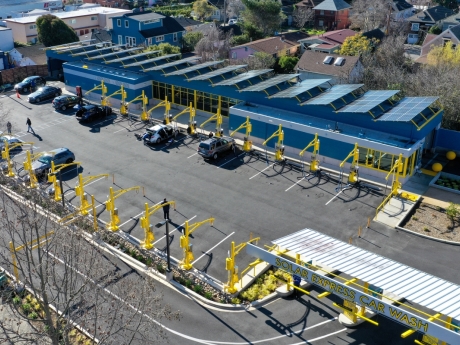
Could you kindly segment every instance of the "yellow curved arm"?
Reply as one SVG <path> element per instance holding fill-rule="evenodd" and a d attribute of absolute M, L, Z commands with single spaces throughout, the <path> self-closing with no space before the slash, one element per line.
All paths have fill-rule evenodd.
<path fill-rule="evenodd" d="M 354 149 L 350 152 L 348 156 L 341 162 L 340 167 L 342 168 L 346 162 L 349 158 L 353 157 L 353 161 L 352 164 L 358 164 L 359 156 L 359 154 L 358 143 L 355 143 Z"/>
<path fill-rule="evenodd" d="M 237 132 L 242 129 L 246 129 L 246 134 L 244 135 L 248 138 L 252 130 L 252 124 L 250 123 L 250 119 L 251 118 L 247 117 L 245 122 L 236 129 L 230 134 L 231 137 Z"/>
<path fill-rule="evenodd" d="M 278 145 L 279 143 L 280 145 L 284 138 L 284 134 L 282 130 L 282 126 L 280 123 L 279 128 L 279 129 L 272 134 L 268 139 L 264 141 L 262 145 L 265 146 L 269 141 L 275 137 L 278 137 Z"/>
<path fill-rule="evenodd" d="M 301 151 L 300 151 L 299 155 L 302 156 L 303 156 L 307 149 L 308 149 L 313 146 L 314 147 L 313 152 L 314 156 L 315 155 L 318 153 L 319 149 L 319 142 L 318 135 L 319 134 L 315 133 L 315 136 L 313 140 Z"/>

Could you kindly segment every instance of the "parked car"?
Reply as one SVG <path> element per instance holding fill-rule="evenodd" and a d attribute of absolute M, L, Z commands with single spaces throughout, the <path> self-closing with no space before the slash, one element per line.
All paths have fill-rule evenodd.
<path fill-rule="evenodd" d="M 168 140 L 174 137 L 178 134 L 178 130 L 169 125 L 159 124 L 147 129 L 145 133 L 141 136 L 144 141 L 144 144 L 160 143 L 164 141 Z"/>
<path fill-rule="evenodd" d="M 43 155 L 36 160 L 32 163 L 32 167 L 36 175 L 43 175 L 47 173 L 51 167 L 51 162 L 53 161 L 55 165 L 71 163 L 75 161 L 75 155 L 69 149 L 65 148 L 60 148 L 45 152 L 44 151 Z"/>
<path fill-rule="evenodd" d="M 95 105 L 89 104 L 91 105 L 86 105 L 82 107 L 78 110 L 76 114 L 76 118 L 81 122 L 79 123 L 90 122 L 99 119 L 101 119 L 112 114 L 112 108 L 108 106 L 101 106 Z"/>
<path fill-rule="evenodd" d="M 52 104 L 52 105 L 55 109 L 59 109 L 63 111 L 74 106 L 79 103 L 80 99 L 79 97 L 70 95 L 62 95 L 53 99 Z"/>
<path fill-rule="evenodd" d="M 213 137 L 200 143 L 198 149 L 198 154 L 205 158 L 210 158 L 217 159 L 219 155 L 223 154 L 223 153 L 232 149 L 235 144 L 235 140 L 230 137 Z"/>
<path fill-rule="evenodd" d="M 19 83 L 14 86 L 14 90 L 20 92 L 26 92 L 30 91 L 33 85 L 36 87 L 42 86 L 46 85 L 46 81 L 43 77 L 37 76 L 31 76 L 26 78 L 21 82 Z"/>
<path fill-rule="evenodd" d="M 38 103 L 44 100 L 60 96 L 62 92 L 60 88 L 52 86 L 43 86 L 38 89 L 38 90 L 34 92 L 29 95 L 28 100 L 31 103 Z"/>
<path fill-rule="evenodd" d="M 0 151 L 2 151 L 3 150 L 5 146 L 5 142 L 8 142 L 9 147 L 10 146 L 17 143 L 23 142 L 23 141 L 11 135 L 5 135 L 5 134 L 0 137 Z M 19 146 L 17 149 L 18 150 L 20 150 Z"/>

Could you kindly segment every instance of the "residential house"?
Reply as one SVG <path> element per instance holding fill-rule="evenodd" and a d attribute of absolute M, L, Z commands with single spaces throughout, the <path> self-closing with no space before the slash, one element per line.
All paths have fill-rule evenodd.
<path fill-rule="evenodd" d="M 98 4 L 105 7 L 113 7 L 115 8 L 122 7 L 124 2 L 123 0 L 80 0 L 87 4 Z"/>
<path fill-rule="evenodd" d="M 169 43 L 173 45 L 180 46 L 182 36 L 186 31 L 174 18 L 165 16 L 158 13 L 147 11 L 148 12 L 127 13 L 122 16 L 113 18 L 112 42 L 116 44 L 125 44 L 129 46 L 145 45 L 148 46 L 163 43 Z"/>
<path fill-rule="evenodd" d="M 241 45 L 232 47 L 230 51 L 230 58 L 234 60 L 237 59 L 239 60 L 244 59 L 258 52 L 263 52 L 272 55 L 274 58 L 286 55 L 294 55 L 298 53 L 300 45 L 299 40 L 306 38 L 308 35 L 302 32 L 291 32 L 287 33 L 283 33 L 278 36 L 257 40 Z"/>
<path fill-rule="evenodd" d="M 408 44 L 414 44 L 423 39 L 427 32 L 431 27 L 436 25 L 441 28 L 444 20 L 455 14 L 452 10 L 442 6 L 435 6 L 427 9 L 415 14 L 407 19 L 408 22 L 410 22 L 410 31 L 408 35 Z"/>
<path fill-rule="evenodd" d="M 416 11 L 413 5 L 404 0 L 394 0 L 391 4 L 392 8 L 391 13 L 391 19 L 394 21 L 403 21 L 412 16 Z"/>
<path fill-rule="evenodd" d="M 460 43 L 460 24 L 456 25 L 456 26 L 448 28 L 439 35 L 429 34 L 426 35 L 424 42 L 421 49 L 420 58 L 417 59 L 416 62 L 421 63 L 425 63 L 428 54 L 433 47 L 446 45 L 449 42 L 451 42 L 454 48 L 458 47 Z"/>
<path fill-rule="evenodd" d="M 47 59 L 46 52 L 42 49 L 45 48 L 42 44 L 36 44 L 36 45 L 21 47 L 13 48 L 9 53 L 10 59 L 12 63 L 13 63 L 15 67 L 21 66 L 40 65 L 47 65 Z"/>
<path fill-rule="evenodd" d="M 351 7 L 348 3 L 343 0 L 325 0 L 313 8 L 315 11 L 315 26 L 319 28 L 323 28 L 329 30 L 337 30 L 344 29 L 348 27 L 350 23 L 349 18 L 349 10 Z"/>
<path fill-rule="evenodd" d="M 327 53 L 332 53 L 339 50 L 347 37 L 356 35 L 355 31 L 348 29 L 343 29 L 322 33 L 324 34 L 311 36 L 300 40 L 301 48 L 301 52 L 308 50 Z"/>
<path fill-rule="evenodd" d="M 97 29 L 99 30 L 94 30 L 91 35 L 92 43 L 93 44 L 95 44 L 105 42 L 111 42 L 112 40 L 112 34 L 111 30 Z"/>
<path fill-rule="evenodd" d="M 208 17 L 208 20 L 226 21 L 224 8 L 225 4 L 225 0 L 208 0 L 208 3 L 213 6 L 214 10 L 210 17 Z"/>
<path fill-rule="evenodd" d="M 9 51 L 14 48 L 14 46 L 13 33 L 11 28 L 8 28 L 0 27 L 0 51 L 6 52 Z"/>
<path fill-rule="evenodd" d="M 443 22 L 442 28 L 441 28 L 443 32 L 449 28 L 456 26 L 460 24 L 460 13 L 456 13 L 458 14 L 455 14 L 446 18 L 445 19 Z"/>
<path fill-rule="evenodd" d="M 89 9 L 66 12 L 51 13 L 63 21 L 74 30 L 78 37 L 84 37 L 90 34 L 93 30 L 106 28 L 111 30 L 112 24 L 111 18 L 131 11 L 127 10 L 103 7 L 97 7 Z M 12 29 L 14 41 L 25 43 L 34 43 L 38 42 L 37 35 L 36 19 L 41 15 L 34 15 L 29 17 L 11 18 L 5 19 L 7 27 Z"/>
<path fill-rule="evenodd" d="M 309 51 L 305 51 L 302 55 L 295 68 L 296 73 L 299 73 L 302 80 L 309 79 L 330 79 L 329 83 L 332 85 L 339 83 L 355 83 L 360 81 L 363 73 L 363 66 L 358 56 L 343 56 L 336 54 L 326 54 L 319 52 Z"/>
<path fill-rule="evenodd" d="M 174 17 L 174 20 L 180 25 L 187 31 L 192 31 L 198 27 L 199 26 L 203 24 L 204 23 L 190 18 L 182 17 Z"/>

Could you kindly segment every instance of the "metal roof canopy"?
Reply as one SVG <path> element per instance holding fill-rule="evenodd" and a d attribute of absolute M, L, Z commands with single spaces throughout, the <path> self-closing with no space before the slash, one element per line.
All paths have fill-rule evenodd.
<path fill-rule="evenodd" d="M 364 84 L 342 84 L 340 85 L 335 85 L 328 91 L 314 98 L 301 104 L 318 105 L 327 105 L 331 103 L 364 86 Z"/>
<path fill-rule="evenodd" d="M 121 62 L 126 60 L 133 59 L 139 57 L 157 53 L 162 51 L 157 50 L 159 51 L 154 51 L 146 52 L 138 54 L 134 54 L 126 57 L 114 59 L 115 60 L 110 60 L 103 62 L 106 64 L 108 64 L 116 62 Z"/>
<path fill-rule="evenodd" d="M 76 56 L 80 56 L 89 54 L 94 53 L 100 52 L 104 50 L 118 48 L 126 46 L 124 45 L 113 45 L 111 46 L 107 46 L 102 48 L 90 50 L 90 51 L 81 52 L 79 53 L 72 54 L 70 55 L 74 57 Z"/>
<path fill-rule="evenodd" d="M 92 57 L 84 58 L 88 60 L 102 59 L 109 56 L 113 56 L 118 54 L 127 53 L 133 51 L 134 51 L 142 49 L 143 48 L 135 47 L 137 48 L 132 48 L 124 50 L 120 50 L 115 52 L 110 53 L 96 56 Z"/>
<path fill-rule="evenodd" d="M 165 74 L 164 75 L 164 76 L 183 75 L 187 73 L 199 70 L 199 69 L 209 67 L 213 65 L 219 64 L 225 61 L 226 60 L 219 60 L 217 61 L 210 61 L 199 64 L 182 69 L 172 72 Z"/>
<path fill-rule="evenodd" d="M 53 46 L 48 47 L 40 48 L 42 50 L 46 50 L 55 49 L 61 47 L 69 47 L 67 46 L 72 45 L 78 43 L 82 43 L 94 41 L 96 39 L 87 39 L 89 40 L 85 40 L 77 42 L 73 42 L 65 44 L 64 44 Z"/>
<path fill-rule="evenodd" d="M 426 109 L 439 98 L 437 97 L 405 97 L 394 107 L 377 119 L 377 121 L 385 121 L 406 122 L 410 121 Z"/>
<path fill-rule="evenodd" d="M 244 89 L 238 90 L 241 92 L 248 92 L 263 91 L 273 86 L 275 86 L 281 83 L 286 82 L 299 76 L 301 74 L 279 74 L 281 75 L 276 75 L 275 77 L 265 80 L 257 84 L 253 85 L 250 86 Z"/>
<path fill-rule="evenodd" d="M 99 46 L 102 46 L 113 43 L 109 41 L 105 41 L 95 44 L 87 45 L 83 45 L 76 47 L 68 47 L 70 48 L 56 50 L 56 52 L 60 53 L 65 52 L 71 51 L 77 49 L 87 48 Z"/>
<path fill-rule="evenodd" d="M 188 81 L 201 80 L 206 80 L 217 76 L 221 76 L 226 73 L 236 71 L 236 70 L 244 68 L 248 66 L 247 64 L 243 65 L 231 65 L 203 74 L 188 79 Z"/>
<path fill-rule="evenodd" d="M 183 63 L 187 63 L 193 61 L 195 61 L 201 59 L 201 57 L 188 57 L 190 58 L 186 58 L 178 60 L 172 62 L 157 66 L 146 69 L 143 71 L 150 71 L 161 70 L 165 68 L 173 67 L 179 65 Z"/>
<path fill-rule="evenodd" d="M 181 54 L 169 54 L 162 56 L 158 56 L 154 58 L 149 59 L 142 61 L 140 61 L 133 63 L 122 66 L 124 67 L 132 67 L 150 63 L 154 62 L 159 61 L 170 58 L 171 57 L 178 56 Z"/>
<path fill-rule="evenodd" d="M 458 320 L 460 316 L 460 286 L 403 264 L 359 248 L 313 230 L 307 228 L 273 241 L 273 243 L 300 255 L 304 263 L 314 259 L 320 266 L 322 264 L 369 283 L 434 311 Z"/>
<path fill-rule="evenodd" d="M 355 100 L 338 111 L 339 112 L 344 112 L 365 113 L 380 105 L 383 102 L 387 100 L 399 92 L 401 90 L 370 90 L 364 94 L 359 98 Z"/>
<path fill-rule="evenodd" d="M 308 79 L 310 80 L 305 80 L 287 89 L 270 96 L 268 97 L 271 98 L 292 98 L 297 96 L 302 93 L 306 92 L 316 87 L 318 87 L 322 84 L 327 83 L 327 82 L 332 79 Z"/>
<path fill-rule="evenodd" d="M 274 69 L 264 69 L 260 70 L 252 70 L 245 73 L 243 73 L 232 78 L 214 84 L 214 86 L 224 86 L 234 85 L 238 83 L 252 78 L 258 76 L 271 72 Z"/>

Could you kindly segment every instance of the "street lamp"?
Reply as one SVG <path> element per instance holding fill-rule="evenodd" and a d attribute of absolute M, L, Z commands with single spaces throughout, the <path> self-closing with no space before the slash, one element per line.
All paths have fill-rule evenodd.
<path fill-rule="evenodd" d="M 167 277 L 171 272 L 170 257 L 170 246 L 169 225 L 169 221 L 167 220 L 159 222 L 154 226 L 157 228 L 161 228 L 165 223 L 166 225 L 166 235 L 167 241 L 166 245 L 167 253 L 167 268 L 166 273 Z"/>

